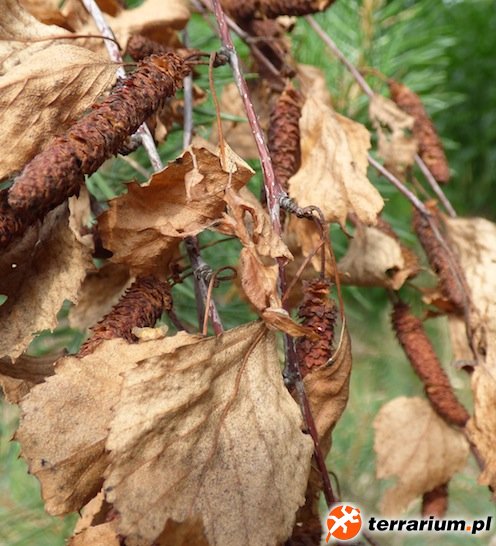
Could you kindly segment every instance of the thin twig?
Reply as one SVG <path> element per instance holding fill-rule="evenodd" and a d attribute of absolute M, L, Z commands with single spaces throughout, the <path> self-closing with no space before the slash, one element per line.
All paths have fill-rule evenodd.
<path fill-rule="evenodd" d="M 431 214 L 427 208 L 421 200 L 412 192 L 392 173 L 388 170 L 371 156 L 369 154 L 368 159 L 369 164 L 373 167 L 402 193 L 420 212 L 426 216 L 431 216 Z"/>
<path fill-rule="evenodd" d="M 425 163 L 420 156 L 416 153 L 415 158 L 416 163 L 425 177 L 434 192 L 437 196 L 449 215 L 449 216 L 453 218 L 457 217 L 456 212 L 431 172 Z"/>
<path fill-rule="evenodd" d="M 210 318 L 215 335 L 221 334 L 224 329 L 217 309 L 212 297 L 209 294 L 209 288 L 206 278 L 200 273 L 203 271 L 211 271 L 210 267 L 202 258 L 200 252 L 199 242 L 197 237 L 186 237 L 185 244 L 188 255 L 194 274 L 194 282 L 199 326 L 203 332 L 204 317 L 206 317 L 205 310 L 205 305 L 208 305 L 208 315 Z M 191 74 L 184 78 L 184 97 L 183 148 L 185 149 L 189 147 L 191 143 L 193 134 L 193 82 Z M 187 48 L 189 39 L 186 29 L 183 32 L 183 43 Z"/>
<path fill-rule="evenodd" d="M 280 218 L 280 200 L 287 195 L 276 179 L 270 155 L 264 135 L 250 97 L 248 87 L 240 66 L 240 62 L 231 37 L 226 17 L 219 0 L 211 0 L 212 7 L 218 23 L 219 34 L 223 47 L 224 53 L 228 56 L 238 90 L 242 99 L 247 116 L 256 144 L 261 163 L 268 208 L 272 226 L 275 233 L 281 236 L 282 229 Z M 335 498 L 325 464 L 325 460 L 320 447 L 318 435 L 305 391 L 294 346 L 294 341 L 291 336 L 285 335 L 285 349 L 288 368 L 292 371 L 300 405 L 307 426 L 314 443 L 314 454 L 322 477 L 324 494 L 328 503 L 332 503 Z M 284 294 L 286 287 L 285 265 L 283 260 L 278 260 L 279 274 L 279 291 Z"/>
<path fill-rule="evenodd" d="M 82 0 L 85 7 L 93 19 L 98 29 L 101 33 L 103 37 L 108 38 L 104 42 L 111 60 L 119 64 L 116 71 L 118 78 L 126 78 L 126 73 L 122 65 L 122 56 L 112 31 L 109 26 L 95 0 Z M 154 142 L 153 138 L 147 125 L 143 123 L 136 132 L 135 135 L 140 138 L 141 142 L 147 153 L 154 171 L 158 171 L 162 169 L 163 165 Z"/>
<path fill-rule="evenodd" d="M 348 60 L 333 40 L 322 28 L 313 17 L 309 15 L 304 17 L 312 28 L 330 50 L 348 70 L 365 94 L 371 99 L 375 94 L 374 92 L 358 69 Z M 448 213 L 452 217 L 456 217 L 456 213 L 453 207 L 427 166 L 417 153 L 414 160 L 434 192 L 438 197 Z"/>

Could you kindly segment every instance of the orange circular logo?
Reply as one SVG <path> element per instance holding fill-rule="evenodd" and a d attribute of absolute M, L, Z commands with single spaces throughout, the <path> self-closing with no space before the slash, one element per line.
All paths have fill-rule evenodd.
<path fill-rule="evenodd" d="M 344 541 L 352 539 L 356 537 L 360 531 L 362 525 L 362 521 L 360 513 L 360 509 L 352 505 L 344 504 L 340 504 L 332 508 L 327 519 L 328 535 L 327 533 L 326 544 L 330 541 L 331 538 Z"/>

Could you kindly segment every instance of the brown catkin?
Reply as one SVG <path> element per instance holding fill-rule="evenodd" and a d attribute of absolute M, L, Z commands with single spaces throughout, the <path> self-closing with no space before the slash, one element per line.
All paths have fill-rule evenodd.
<path fill-rule="evenodd" d="M 335 0 L 245 0 L 241 2 L 238 0 L 221 0 L 221 4 L 228 14 L 238 21 L 245 20 L 256 17 L 263 18 L 263 17 L 274 18 L 285 15 L 294 16 L 299 16 L 306 15 L 322 11 L 329 7 Z"/>
<path fill-rule="evenodd" d="M 288 181 L 297 171 L 300 165 L 301 157 L 299 120 L 301 116 L 302 98 L 299 92 L 289 82 L 283 92 L 278 99 L 270 116 L 270 122 L 268 134 L 268 144 L 276 177 L 278 181 L 287 193 L 288 190 Z"/>
<path fill-rule="evenodd" d="M 424 385 L 426 394 L 435 411 L 448 423 L 463 427 L 469 419 L 469 414 L 463 405 L 459 402 L 454 393 L 448 378 L 440 363 L 432 345 L 425 331 L 421 320 L 412 314 L 408 305 L 398 300 L 394 305 L 392 316 L 392 323 L 394 331 L 414 370 Z"/>
<path fill-rule="evenodd" d="M 184 76 L 189 72 L 189 68 L 179 56 L 170 53 L 162 56 L 152 56 L 141 62 L 135 72 L 116 86 L 113 92 L 102 103 L 95 106 L 92 112 L 74 124 L 65 135 L 54 138 L 49 145 L 28 164 L 9 190 L 8 204 L 17 212 L 30 212 L 37 217 L 41 218 L 71 195 L 77 194 L 84 181 L 84 175 L 94 173 L 106 159 L 117 153 L 126 141 L 129 135 L 135 132 L 146 119 L 161 106 L 165 99 L 174 95 L 181 86 Z"/>
<path fill-rule="evenodd" d="M 466 298 L 464 288 L 461 281 L 457 276 L 446 249 L 436 236 L 427 218 L 414 207 L 413 218 L 413 228 L 426 254 L 429 264 L 438 277 L 442 295 L 452 303 L 455 309 L 461 311 L 464 307 Z M 431 209 L 434 214 L 430 217 L 440 232 L 440 224 L 438 220 L 435 216 L 435 210 Z"/>
<path fill-rule="evenodd" d="M 106 340 L 116 338 L 122 338 L 130 342 L 136 342 L 138 338 L 132 333 L 133 327 L 152 327 L 159 318 L 164 310 L 170 310 L 172 306 L 172 300 L 170 292 L 170 286 L 165 282 L 159 280 L 152 276 L 138 277 L 108 314 L 97 324 L 91 330 L 91 336 L 82 346 L 78 354 L 79 357 L 83 357 L 93 352 L 99 344 Z"/>
<path fill-rule="evenodd" d="M 162 55 L 173 50 L 160 43 L 141 35 L 134 35 L 129 38 L 126 47 L 126 54 L 130 55 L 135 61 L 140 61 L 151 55 Z"/>
<path fill-rule="evenodd" d="M 429 169 L 436 180 L 441 183 L 448 183 L 450 176 L 449 165 L 439 136 L 418 95 L 401 83 L 391 80 L 388 82 L 392 99 L 401 109 L 413 117 L 415 121 L 414 123 L 413 132 L 419 144 L 419 154 Z"/>
<path fill-rule="evenodd" d="M 422 517 L 426 518 L 430 516 L 433 516 L 440 519 L 444 517 L 446 514 L 448 506 L 448 482 L 432 489 L 431 491 L 424 493 L 422 500 Z"/>
<path fill-rule="evenodd" d="M 304 295 L 302 303 L 298 311 L 298 315 L 303 325 L 311 329 L 318 334 L 319 339 L 314 341 L 305 336 L 297 339 L 296 344 L 296 350 L 303 378 L 314 369 L 325 365 L 333 353 L 334 328 L 337 315 L 336 307 L 333 301 L 329 299 L 330 281 L 323 279 L 315 279 L 304 284 Z"/>
<path fill-rule="evenodd" d="M 16 236 L 22 234 L 30 223 L 30 219 L 29 214 L 20 214 L 15 212 L 8 204 L 8 194 L 7 190 L 0 190 L 0 249 L 5 249 Z"/>

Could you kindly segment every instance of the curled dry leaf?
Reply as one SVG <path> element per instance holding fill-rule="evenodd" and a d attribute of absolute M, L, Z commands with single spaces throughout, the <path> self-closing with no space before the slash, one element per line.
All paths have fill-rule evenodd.
<path fill-rule="evenodd" d="M 119 546 L 122 544 L 116 531 L 116 525 L 114 521 L 110 521 L 89 527 L 88 528 L 73 536 L 68 542 L 68 546 Z"/>
<path fill-rule="evenodd" d="M 0 180 L 19 169 L 43 148 L 51 136 L 58 134 L 65 129 L 100 96 L 115 78 L 115 65 L 87 49 L 73 45 L 56 44 L 35 53 L 21 64 L 12 68 L 0 78 L 0 121 L 2 128 L 0 135 L 0 145 L 3 151 L 0 169 Z"/>
<path fill-rule="evenodd" d="M 153 541 L 160 535 L 168 519 L 183 521 L 192 517 L 201 517 L 211 546 L 228 546 L 241 543 L 249 546 L 272 545 L 285 540 L 291 532 L 296 510 L 303 502 L 313 448 L 310 438 L 301 432 L 301 414 L 285 388 L 281 377 L 275 338 L 262 323 L 251 323 L 229 331 L 216 338 L 181 337 L 170 351 L 144 360 L 124 374 L 123 392 L 116 410 L 107 444 L 111 459 L 105 483 L 106 496 L 120 514 L 119 530 L 131 546 L 142 540 Z"/>
<path fill-rule="evenodd" d="M 65 17 L 62 14 L 58 8 L 60 3 L 58 0 L 19 0 L 20 5 L 38 20 L 46 25 L 56 25 L 60 27 L 65 27 L 66 23 Z"/>
<path fill-rule="evenodd" d="M 383 158 L 386 165 L 395 172 L 402 173 L 409 167 L 414 164 L 416 155 L 418 150 L 418 143 L 413 134 L 415 119 L 403 111 L 392 101 L 380 95 L 375 94 L 370 101 L 369 106 L 369 116 L 376 131 L 378 136 L 378 153 Z"/>
<path fill-rule="evenodd" d="M 39 331 L 53 328 L 57 323 L 57 314 L 65 300 L 76 302 L 79 290 L 88 270 L 93 269 L 90 249 L 79 241 L 80 234 L 73 231 L 69 225 L 69 208 L 65 203 L 50 213 L 40 228 L 36 225 L 29 228 L 24 237 L 15 243 L 0 257 L 0 293 L 8 296 L 7 300 L 0 308 L 0 324 L 2 332 L 0 343 L 0 356 L 9 356 L 15 359 L 26 349 L 33 338 Z M 69 202 L 74 203 L 75 197 Z"/>
<path fill-rule="evenodd" d="M 380 286 L 396 290 L 400 288 L 406 280 L 415 276 L 419 270 L 419 265 L 413 252 L 403 245 L 398 238 L 383 231 L 380 226 L 370 227 L 358 225 L 357 229 L 344 257 L 338 262 L 338 268 L 342 282 L 362 286 Z"/>
<path fill-rule="evenodd" d="M 117 302 L 124 291 L 128 287 L 131 282 L 128 270 L 126 267 L 108 262 L 103 267 L 96 271 L 88 273 L 81 286 L 78 296 L 78 303 L 70 310 L 68 318 L 71 327 L 79 329 L 83 331 L 95 324 L 105 315 L 106 315 Z"/>
<path fill-rule="evenodd" d="M 62 352 L 58 354 L 52 354 L 41 357 L 35 357 L 24 354 L 12 362 L 10 358 L 6 357 L 0 359 L 0 386 L 2 387 L 6 400 L 12 404 L 17 403 L 26 395 L 35 384 L 42 383 L 46 377 L 54 374 L 54 362 L 62 356 Z"/>
<path fill-rule="evenodd" d="M 122 10 L 116 18 L 109 17 L 108 22 L 120 44 L 124 47 L 132 34 L 139 34 L 156 41 L 167 45 L 171 37 L 171 30 L 181 30 L 189 20 L 190 16 L 189 2 L 186 0 L 146 0 L 138 8 Z"/>
<path fill-rule="evenodd" d="M 281 300 L 278 291 L 278 266 L 274 260 L 281 259 L 285 261 L 292 259 L 292 255 L 280 237 L 274 232 L 268 213 L 248 189 L 242 188 L 239 193 L 228 189 L 225 197 L 229 212 L 224 214 L 223 220 L 216 226 L 221 232 L 238 237 L 243 247 L 240 255 L 239 270 L 242 288 L 247 297 L 269 326 L 293 336 L 309 335 L 315 338 L 315 332 L 296 323 L 282 307 Z"/>
<path fill-rule="evenodd" d="M 300 121 L 302 164 L 300 169 L 289 181 L 290 194 L 300 206 L 317 205 L 321 208 L 327 222 L 339 222 L 343 227 L 348 214 L 353 213 L 365 224 L 375 223 L 378 215 L 384 204 L 381 196 L 367 178 L 367 152 L 370 147 L 370 136 L 365 127 L 334 112 L 330 107 L 310 96 L 304 104 Z"/>
<path fill-rule="evenodd" d="M 342 338 L 339 342 L 332 360 L 328 365 L 313 368 L 304 378 L 305 388 L 323 452 L 327 454 L 331 445 L 331 434 L 334 427 L 341 416 L 347 404 L 349 392 L 349 384 L 352 364 L 351 341 L 346 324 L 343 324 Z M 338 330 L 336 327 L 336 339 Z"/>
<path fill-rule="evenodd" d="M 112 262 L 127 265 L 134 273 L 147 272 L 164 267 L 183 238 L 189 235 L 194 235 L 211 226 L 221 217 L 225 207 L 224 194 L 228 187 L 238 189 L 248 182 L 253 173 L 250 167 L 239 158 L 235 159 L 237 171 L 230 173 L 223 170 L 219 156 L 205 147 L 191 147 L 181 156 L 153 175 L 147 187 L 132 183 L 128 185 L 128 193 L 109 202 L 110 209 L 99 218 L 99 229 L 105 248 L 113 252 Z"/>
<path fill-rule="evenodd" d="M 474 402 L 474 415 L 467 425 L 467 429 L 471 438 L 485 462 L 485 468 L 480 477 L 480 483 L 496 488 L 496 458 L 494 450 L 496 443 L 496 419 L 494 413 L 496 402 L 496 307 L 494 296 L 496 289 L 496 224 L 482 218 L 458 218 L 445 220 L 448 238 L 457 253 L 471 291 L 471 297 L 476 310 L 471 315 L 470 320 L 473 331 L 473 343 L 477 365 L 472 376 L 472 387 Z M 460 358 L 475 358 L 467 343 L 465 330 L 460 321 L 450 318 L 450 325 L 455 346 L 459 352 L 455 355 Z"/>
<path fill-rule="evenodd" d="M 54 375 L 44 383 L 33 388 L 21 404 L 22 420 L 15 438 L 21 442 L 21 454 L 28 461 L 30 470 L 40 481 L 46 510 L 53 515 L 60 515 L 79 510 L 100 490 L 103 482 L 103 474 L 109 462 L 105 446 L 111 420 L 121 392 L 122 374 L 137 362 L 170 349 L 183 339 L 183 333 L 173 338 L 165 338 L 158 341 L 130 344 L 121 339 L 105 340 L 93 353 L 83 358 L 67 357 L 58 362 Z"/>
<path fill-rule="evenodd" d="M 463 434 L 446 424 L 433 410 L 428 401 L 420 398 L 399 397 L 385 404 L 378 413 L 374 421 L 375 436 L 374 447 L 377 457 L 377 478 L 382 479 L 397 476 L 397 484 L 386 491 L 382 501 L 382 512 L 386 515 L 395 516 L 407 509 L 409 503 L 418 497 L 449 481 L 451 477 L 465 466 L 469 452 L 469 445 Z"/>

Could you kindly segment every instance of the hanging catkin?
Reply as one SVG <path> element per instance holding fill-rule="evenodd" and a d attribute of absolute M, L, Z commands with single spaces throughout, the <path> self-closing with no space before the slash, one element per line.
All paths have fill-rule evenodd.
<path fill-rule="evenodd" d="M 465 292 L 461 281 L 457 276 L 446 249 L 434 232 L 427 218 L 414 207 L 413 218 L 413 228 L 425 252 L 432 270 L 436 273 L 439 279 L 439 285 L 443 296 L 451 302 L 456 310 L 463 310 L 465 303 Z M 440 224 L 435 215 L 435 208 L 430 208 L 433 214 L 431 218 L 440 232 Z"/>
<path fill-rule="evenodd" d="M 91 337 L 83 344 L 77 356 L 82 357 L 91 354 L 102 341 L 115 338 L 122 338 L 130 342 L 135 342 L 138 338 L 132 333 L 133 327 L 152 327 L 159 318 L 164 310 L 170 310 L 172 306 L 172 299 L 170 293 L 170 285 L 151 276 L 138 277 L 108 314 L 97 324 L 91 330 Z"/>
<path fill-rule="evenodd" d="M 228 14 L 238 21 L 245 20 L 256 17 L 263 18 L 263 17 L 274 18 L 285 15 L 296 16 L 306 15 L 322 11 L 329 7 L 335 0 L 246 0 L 241 2 L 238 0 L 221 0 L 221 4 Z"/>
<path fill-rule="evenodd" d="M 417 94 L 401 83 L 391 80 L 388 82 L 392 99 L 399 107 L 413 117 L 415 121 L 413 129 L 414 135 L 418 141 L 419 145 L 419 154 L 437 181 L 441 183 L 448 183 L 450 176 L 449 167 L 442 143 L 433 124 Z"/>
<path fill-rule="evenodd" d="M 398 300 L 394 305 L 392 316 L 392 323 L 394 331 L 414 370 L 424 384 L 426 394 L 435 411 L 448 423 L 463 427 L 469 419 L 469 414 L 463 405 L 459 402 L 454 393 L 448 378 L 439 361 L 432 345 L 424 329 L 422 322 L 412 314 L 408 305 Z"/>
<path fill-rule="evenodd" d="M 422 517 L 426 518 L 432 515 L 437 518 L 441 519 L 445 517 L 448 506 L 448 483 L 446 483 L 436 487 L 430 491 L 425 493 L 422 498 Z"/>
<path fill-rule="evenodd" d="M 304 284 L 304 295 L 302 303 L 298 311 L 298 315 L 303 325 L 312 329 L 320 337 L 315 342 L 307 337 L 298 338 L 296 344 L 296 350 L 301 371 L 303 377 L 313 370 L 326 364 L 333 354 L 334 329 L 337 315 L 335 303 L 329 298 L 330 282 L 325 279 L 315 279 Z"/>
<path fill-rule="evenodd" d="M 5 249 L 16 236 L 24 232 L 30 222 L 29 214 L 18 214 L 8 205 L 8 194 L 7 190 L 0 190 L 0 249 Z"/>
<path fill-rule="evenodd" d="M 141 35 L 134 35 L 129 38 L 126 47 L 126 53 L 132 57 L 134 61 L 141 61 L 152 55 L 164 55 L 172 52 L 184 59 L 192 55 L 200 53 L 198 52 L 200 51 L 186 48 L 175 48 L 168 46 L 166 46 L 156 41 Z"/>
<path fill-rule="evenodd" d="M 141 62 L 135 72 L 116 86 L 115 90 L 102 103 L 95 106 L 92 112 L 77 122 L 65 135 L 54 138 L 49 145 L 28 164 L 9 190 L 8 204 L 17 212 L 30 212 L 40 218 L 73 194 L 77 194 L 86 174 L 93 174 L 105 160 L 118 152 L 130 134 L 134 133 L 147 118 L 160 107 L 165 98 L 173 96 L 182 85 L 183 78 L 190 71 L 183 59 L 172 53 L 161 56 L 152 56 Z"/>
<path fill-rule="evenodd" d="M 268 134 L 268 143 L 276 178 L 287 193 L 288 189 L 288 180 L 295 174 L 299 167 L 301 158 L 299 120 L 301 116 L 302 98 L 299 92 L 289 82 L 283 92 L 278 99 L 270 116 L 270 122 Z"/>

